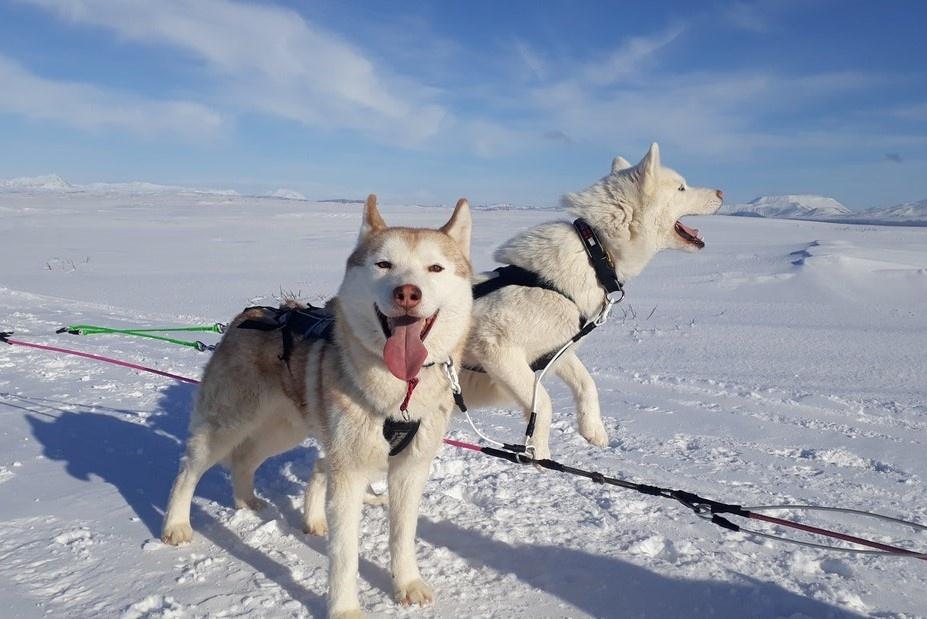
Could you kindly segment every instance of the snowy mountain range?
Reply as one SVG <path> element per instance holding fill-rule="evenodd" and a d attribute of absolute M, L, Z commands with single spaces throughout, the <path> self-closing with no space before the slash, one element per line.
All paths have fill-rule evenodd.
<path fill-rule="evenodd" d="M 54 174 L 34 177 L 24 177 L 5 180 L 0 180 L 0 193 L 92 193 L 139 195 L 148 194 L 203 194 L 233 196 L 239 195 L 235 190 L 202 189 L 142 182 L 106 183 L 72 184 L 59 176 Z"/>
<path fill-rule="evenodd" d="M 927 199 L 918 201 L 908 202 L 889 207 L 872 209 L 865 210 L 854 214 L 855 219 L 870 221 L 892 221 L 900 223 L 907 222 L 927 222 Z"/>
<path fill-rule="evenodd" d="M 801 195 L 780 195 L 762 196 L 744 204 L 724 205 L 719 213 L 740 216 L 812 220 L 846 223 L 901 224 L 927 225 L 927 199 L 883 208 L 873 208 L 862 211 L 852 211 L 833 198 L 810 194 Z"/>
<path fill-rule="evenodd" d="M 852 211 L 835 199 L 825 196 L 810 194 L 764 195 L 746 203 L 724 205 L 719 214 L 739 216 L 811 220 L 841 223 L 911 225 L 927 226 L 927 199 L 881 208 L 873 208 L 861 211 Z M 57 175 L 48 175 L 0 180 L 0 193 L 36 194 L 52 193 L 126 195 L 178 194 L 183 195 L 197 194 L 233 197 L 242 195 L 233 190 L 192 188 L 141 182 L 73 184 Z M 509 203 L 473 204 L 473 209 L 494 211 L 499 210 L 532 210 L 550 208 L 542 206 L 516 205 Z M 280 188 L 262 197 L 304 201 L 308 198 L 295 191 Z M 352 199 L 321 200 L 327 202 L 356 203 L 361 201 Z"/>
<path fill-rule="evenodd" d="M 722 213 L 737 215 L 782 218 L 798 218 L 803 219 L 850 215 L 851 211 L 835 199 L 823 196 L 803 194 L 805 195 L 783 195 L 761 196 L 745 204 L 739 204 L 727 206 L 722 209 Z"/>

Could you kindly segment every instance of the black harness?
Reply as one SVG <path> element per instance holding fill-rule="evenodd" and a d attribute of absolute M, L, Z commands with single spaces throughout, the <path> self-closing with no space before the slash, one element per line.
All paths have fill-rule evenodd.
<path fill-rule="evenodd" d="M 598 237 L 593 227 L 581 217 L 573 221 L 573 226 L 582 243 L 590 263 L 595 273 L 597 281 L 607 296 L 615 294 L 623 295 L 623 286 L 616 274 L 614 264 Z M 561 295 L 575 305 L 575 299 L 536 273 L 518 266 L 508 265 L 495 269 L 496 276 L 473 286 L 472 290 L 474 300 L 481 298 L 508 286 L 518 286 L 545 289 Z M 598 326 L 580 312 L 579 330 L 571 341 L 577 342 Z M 546 367 L 560 348 L 560 346 L 533 361 L 530 366 L 533 371 L 538 371 Z M 463 365 L 464 369 L 485 374 L 485 369 L 479 366 Z"/>
<path fill-rule="evenodd" d="M 282 353 L 279 357 L 289 370 L 295 339 L 333 341 L 335 320 L 334 314 L 323 308 L 309 305 L 305 307 L 278 307 L 260 306 L 248 307 L 245 311 L 260 310 L 261 316 L 244 320 L 237 328 L 254 329 L 267 332 L 280 329 L 282 338 Z M 614 303 L 612 295 L 623 295 L 623 287 L 615 272 L 615 267 L 591 225 L 581 218 L 574 220 L 573 225 L 583 245 L 598 282 L 608 301 Z M 575 305 L 575 300 L 568 294 L 534 272 L 515 265 L 508 265 L 495 269 L 496 277 L 472 286 L 474 300 L 486 296 L 508 286 L 519 286 L 545 289 L 561 295 Z M 420 420 L 397 420 L 387 417 L 383 426 L 383 435 L 389 446 L 389 456 L 396 456 L 411 444 L 420 426 Z M 580 313 L 579 331 L 571 340 L 576 343 L 598 326 L 596 320 L 589 320 Z M 531 363 L 532 370 L 541 370 L 551 362 L 559 347 Z M 405 416 L 410 397 L 418 381 L 414 379 L 408 382 L 408 389 L 400 409 Z M 463 411 L 467 411 L 461 394 L 455 390 L 454 396 L 456 404 Z M 468 370 L 486 373 L 481 367 L 463 366 Z M 505 444 L 507 448 L 524 452 L 524 446 L 513 446 Z M 533 432 L 533 418 L 526 433 L 529 437 Z"/>
<path fill-rule="evenodd" d="M 507 286 L 519 286 L 539 288 L 555 292 L 575 303 L 572 297 L 532 271 L 513 265 L 508 265 L 494 269 L 496 276 L 472 286 L 473 299 L 479 299 Z"/>
<path fill-rule="evenodd" d="M 331 343 L 334 337 L 335 315 L 326 309 L 309 305 L 305 307 L 281 307 L 259 306 L 247 307 L 245 311 L 260 310 L 260 317 L 249 318 L 239 324 L 237 328 L 252 329 L 268 332 L 280 329 L 282 340 L 282 353 L 278 358 L 289 368 L 296 338 L 303 340 L 322 340 Z M 389 456 L 394 456 L 400 453 L 411 444 L 420 426 L 420 420 L 396 420 L 386 417 L 383 427 L 383 435 L 389 446 Z M 417 380 L 410 382 L 406 397 L 400 410 L 405 413 L 408 402 Z"/>
<path fill-rule="evenodd" d="M 281 330 L 283 348 L 279 359 L 289 366 L 294 344 L 294 335 L 304 340 L 311 340 L 320 339 L 329 342 L 333 342 L 335 317 L 333 313 L 323 308 L 308 305 L 304 307 L 284 307 L 254 306 L 246 308 L 244 312 L 258 311 L 262 313 L 260 317 L 247 319 L 238 325 L 238 328 L 267 331 Z"/>

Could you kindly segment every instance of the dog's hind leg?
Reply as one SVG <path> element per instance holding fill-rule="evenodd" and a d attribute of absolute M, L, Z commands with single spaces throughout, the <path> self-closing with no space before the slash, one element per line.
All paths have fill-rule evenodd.
<path fill-rule="evenodd" d="M 535 380 L 535 375 L 526 361 L 522 349 L 499 349 L 481 357 L 484 368 L 494 381 L 502 386 L 524 410 L 527 418 L 530 414 Z M 549 437 L 552 414 L 552 406 L 550 398 L 544 387 L 539 385 L 537 393 L 536 410 L 537 415 L 533 437 L 530 442 L 534 447 L 536 459 L 550 458 Z"/>
<path fill-rule="evenodd" d="M 328 530 L 325 508 L 327 477 L 326 460 L 319 457 L 314 464 L 312 474 L 305 490 L 304 501 L 304 530 L 307 534 L 322 536 L 326 534 Z"/>
<path fill-rule="evenodd" d="M 301 443 L 305 433 L 285 420 L 269 420 L 260 425 L 259 430 L 253 433 L 232 451 L 230 459 L 235 508 L 249 508 L 257 512 L 266 507 L 266 502 L 254 495 L 254 478 L 257 468 L 268 458 L 288 450 Z"/>
<path fill-rule="evenodd" d="M 577 408 L 577 421 L 580 434 L 590 443 L 599 447 L 606 447 L 608 443 L 608 435 L 601 418 L 597 389 L 592 377 L 574 352 L 570 351 L 563 355 L 555 366 L 554 371 L 568 386 L 572 391 Z"/>
<path fill-rule="evenodd" d="M 186 452 L 181 461 L 179 473 L 173 484 L 166 512 L 161 538 L 167 544 L 176 545 L 192 540 L 192 528 L 190 524 L 190 507 L 195 488 L 203 474 L 210 468 L 228 455 L 246 432 L 247 428 L 223 429 L 218 430 L 206 423 L 192 428 L 186 446 Z"/>

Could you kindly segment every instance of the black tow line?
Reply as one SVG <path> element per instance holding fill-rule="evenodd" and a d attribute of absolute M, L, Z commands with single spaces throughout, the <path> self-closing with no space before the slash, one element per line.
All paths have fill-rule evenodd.
<path fill-rule="evenodd" d="M 729 514 L 748 518 L 750 513 L 738 505 L 724 503 L 705 498 L 691 492 L 632 482 L 609 476 L 602 473 L 570 466 L 551 459 L 534 459 L 525 457 L 522 450 L 514 451 L 486 446 L 480 446 L 447 438 L 445 442 L 461 448 L 477 451 L 490 456 L 518 464 L 531 464 L 550 470 L 586 478 L 598 484 L 615 486 L 650 496 L 657 496 L 675 500 L 701 516 L 711 514 L 710 521 L 715 524 L 731 531 L 741 531 L 740 527 L 718 514 Z"/>
<path fill-rule="evenodd" d="M 649 496 L 655 496 L 674 500 L 692 511 L 699 517 L 731 532 L 741 532 L 784 542 L 835 551 L 901 556 L 927 561 L 927 554 L 846 534 L 760 513 L 757 510 L 782 509 L 838 511 L 876 518 L 911 527 L 921 531 L 927 531 L 927 526 L 857 510 L 826 508 L 805 505 L 757 507 L 752 508 L 717 501 L 686 491 L 632 482 L 564 464 L 550 459 L 537 459 L 527 458 L 521 453 L 445 438 L 444 443 L 460 448 L 475 451 L 516 464 L 532 464 L 545 469 L 586 478 L 598 484 L 615 486 Z M 806 542 L 744 528 L 726 518 L 722 514 L 764 522 L 871 548 L 876 550 L 861 550 Z"/>
<path fill-rule="evenodd" d="M 843 512 L 872 517 L 910 527 L 920 531 L 927 531 L 927 526 L 881 515 L 856 510 L 800 505 L 785 505 L 747 508 L 743 506 L 719 502 L 685 491 L 632 482 L 608 476 L 601 473 L 570 466 L 550 459 L 532 459 L 519 452 L 479 445 L 444 437 L 443 443 L 459 448 L 470 450 L 518 464 L 534 464 L 542 468 L 586 478 L 598 484 L 614 486 L 630 490 L 646 495 L 673 499 L 694 512 L 698 516 L 732 532 L 741 532 L 784 542 L 819 548 L 826 550 L 896 556 L 923 560 L 927 561 L 927 554 L 906 549 L 759 513 L 763 511 L 789 509 Z M 720 514 L 742 517 L 798 530 L 871 548 L 876 550 L 863 550 L 810 543 L 743 528 L 724 517 Z M 0 332 L 0 342 L 15 346 L 21 346 L 72 355 L 155 374 L 193 384 L 200 384 L 198 380 L 117 359 L 70 349 L 55 347 L 13 339 L 13 332 Z M 467 409 L 459 393 L 455 393 L 455 401 L 462 411 Z"/>

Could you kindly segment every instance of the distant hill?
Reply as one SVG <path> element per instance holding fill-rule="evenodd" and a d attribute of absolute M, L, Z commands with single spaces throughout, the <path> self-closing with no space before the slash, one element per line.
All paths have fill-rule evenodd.
<path fill-rule="evenodd" d="M 82 185 L 70 183 L 59 176 L 53 174 L 33 177 L 24 177 L 5 180 L 0 180 L 0 192 L 23 193 L 35 192 L 40 193 L 54 192 L 59 193 L 81 193 L 137 195 L 152 194 L 202 194 L 232 196 L 240 195 L 234 190 L 200 189 L 157 184 L 146 182 L 103 183 L 93 183 Z"/>
<path fill-rule="evenodd" d="M 755 216 L 777 218 L 814 219 L 846 216 L 852 213 L 849 209 L 835 199 L 824 196 L 808 194 L 784 195 L 761 196 L 745 204 L 737 204 L 722 208 L 722 213 L 727 214 L 745 216 Z"/>
<path fill-rule="evenodd" d="M 908 202 L 889 207 L 869 209 L 853 214 L 853 219 L 857 219 L 869 221 L 901 223 L 927 223 L 927 199 L 913 202 Z"/>
<path fill-rule="evenodd" d="M 74 189 L 69 183 L 57 175 L 42 175 L 44 176 L 15 178 L 7 180 L 0 180 L 0 190 L 16 192 L 25 191 L 68 191 Z"/>
<path fill-rule="evenodd" d="M 812 220 L 825 222 L 883 225 L 904 225 L 927 226 L 927 199 L 880 208 L 873 208 L 861 211 L 851 211 L 835 199 L 817 195 L 781 195 L 779 196 L 761 196 L 745 204 L 737 204 L 723 207 L 719 213 L 738 216 Z"/>

